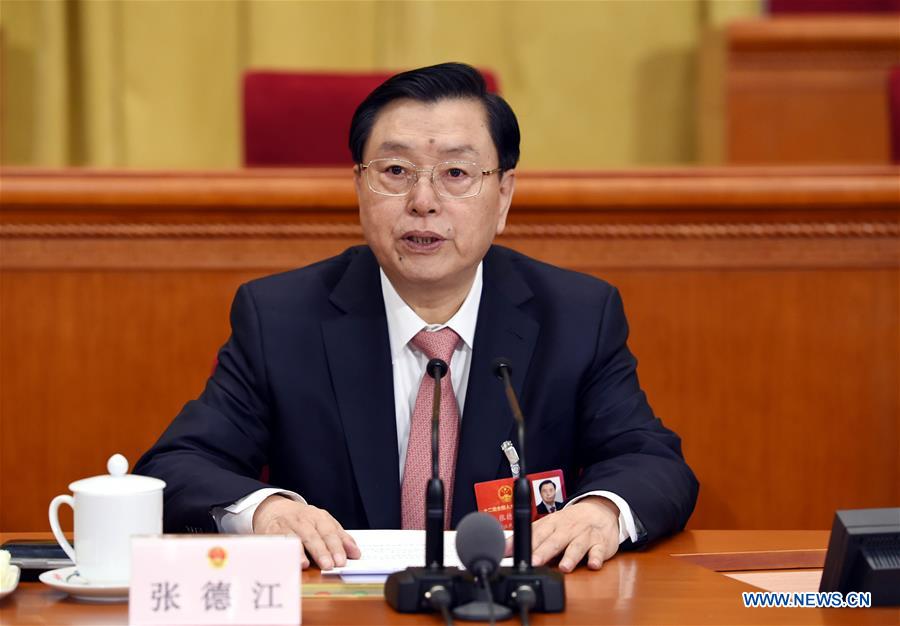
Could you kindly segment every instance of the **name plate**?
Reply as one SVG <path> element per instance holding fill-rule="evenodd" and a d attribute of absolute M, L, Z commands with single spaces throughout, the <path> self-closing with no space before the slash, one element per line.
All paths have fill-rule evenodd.
<path fill-rule="evenodd" d="M 131 543 L 131 578 L 129 594 L 129 623 L 135 626 L 164 624 L 175 625 L 198 624 L 273 625 L 301 623 L 301 583 L 300 540 L 293 536 L 235 535 L 164 535 L 133 537 Z"/>

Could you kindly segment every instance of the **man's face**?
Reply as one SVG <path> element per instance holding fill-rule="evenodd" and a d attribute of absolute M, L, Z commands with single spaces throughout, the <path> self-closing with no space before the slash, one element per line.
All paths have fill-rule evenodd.
<path fill-rule="evenodd" d="M 469 198 L 448 198 L 437 195 L 428 172 L 421 172 L 417 182 L 406 196 L 386 196 L 375 193 L 367 185 L 365 172 L 357 173 L 355 178 L 360 210 L 360 219 L 366 240 L 390 280 L 398 289 L 421 288 L 424 296 L 465 288 L 471 284 L 475 269 L 487 251 L 494 237 L 503 231 L 513 191 L 514 174 L 510 172 L 485 176 L 480 194 Z M 465 161 L 477 163 L 483 171 L 498 167 L 498 155 L 491 138 L 484 108 L 479 101 L 468 99 L 445 99 L 431 104 L 403 99 L 389 103 L 377 116 L 363 154 L 363 163 L 380 158 L 399 158 L 413 163 L 420 168 L 429 168 L 444 161 Z"/>
<path fill-rule="evenodd" d="M 540 491 L 543 502 L 547 505 L 551 505 L 555 502 L 556 486 L 552 483 L 546 483 L 540 487 Z"/>

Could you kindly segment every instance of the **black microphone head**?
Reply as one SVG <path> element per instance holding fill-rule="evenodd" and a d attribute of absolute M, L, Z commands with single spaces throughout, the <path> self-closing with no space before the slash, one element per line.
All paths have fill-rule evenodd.
<path fill-rule="evenodd" d="M 512 365 L 509 359 L 502 357 L 495 358 L 492 363 L 492 371 L 496 377 L 502 380 L 503 378 L 503 372 L 504 368 L 511 377 L 512 371 Z"/>
<path fill-rule="evenodd" d="M 503 530 L 500 524 L 493 516 L 480 512 L 471 512 L 462 519 L 457 528 L 456 546 L 458 556 L 463 565 L 471 572 L 477 575 L 485 574 L 489 576 L 498 568 L 505 551 L 505 538 Z"/>
<path fill-rule="evenodd" d="M 427 374 L 433 378 L 437 378 L 438 376 L 443 377 L 447 374 L 448 366 L 446 362 L 437 358 L 433 358 L 428 361 L 426 368 Z"/>

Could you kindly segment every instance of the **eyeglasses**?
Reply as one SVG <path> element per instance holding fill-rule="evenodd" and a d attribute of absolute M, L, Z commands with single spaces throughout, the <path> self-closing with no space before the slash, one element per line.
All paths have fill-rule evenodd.
<path fill-rule="evenodd" d="M 367 163 L 359 165 L 360 170 L 364 171 L 368 187 L 375 193 L 388 196 L 406 196 L 418 181 L 420 173 L 430 173 L 432 185 L 439 196 L 457 199 L 477 196 L 482 189 L 484 177 L 501 171 L 500 167 L 485 171 L 476 163 L 461 161 L 451 161 L 439 163 L 432 168 L 419 168 L 413 163 L 402 159 L 388 158 L 372 159 Z"/>

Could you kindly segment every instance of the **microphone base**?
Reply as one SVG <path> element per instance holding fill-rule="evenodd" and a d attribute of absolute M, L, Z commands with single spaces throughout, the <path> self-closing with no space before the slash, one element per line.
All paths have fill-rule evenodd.
<path fill-rule="evenodd" d="M 481 605 L 484 611 L 488 610 L 484 592 L 469 574 L 457 568 L 442 568 L 412 567 L 390 575 L 385 583 L 384 594 L 386 602 L 396 611 L 402 613 L 429 613 L 437 611 L 424 595 L 435 586 L 444 586 L 451 595 L 454 614 L 464 606 Z M 518 607 L 513 595 L 523 584 L 531 587 L 535 594 L 535 603 L 529 612 L 540 613 L 557 613 L 565 611 L 566 599 L 564 574 L 547 567 L 532 567 L 524 570 L 514 567 L 501 567 L 490 580 L 492 596 L 495 600 L 495 620 L 506 619 L 499 616 L 509 607 Z M 482 617 L 470 618 L 457 615 L 457 619 L 471 621 L 486 621 L 490 617 L 486 611 Z M 475 606 L 464 612 L 475 614 Z"/>
<path fill-rule="evenodd" d="M 458 606 L 453 609 L 453 617 L 459 620 L 464 621 L 485 622 L 490 621 L 492 612 L 495 621 L 503 621 L 511 618 L 513 614 L 511 609 L 503 605 L 486 601 L 474 601 Z"/>
<path fill-rule="evenodd" d="M 444 568 L 410 567 L 405 570 L 394 573 L 388 576 L 384 588 L 384 597 L 388 604 L 395 610 L 402 613 L 412 613 L 435 612 L 436 610 L 424 595 L 435 586 L 442 586 L 448 590 L 453 598 L 457 598 L 457 587 L 461 579 L 461 571 L 457 568 Z"/>
<path fill-rule="evenodd" d="M 564 612 L 566 604 L 564 575 L 560 572 L 547 567 L 531 567 L 524 570 L 514 567 L 501 567 L 495 577 L 492 585 L 493 597 L 507 606 L 515 607 L 516 603 L 513 594 L 521 585 L 530 586 L 534 592 L 536 597 L 535 605 L 530 609 L 531 612 L 546 613 Z"/>

